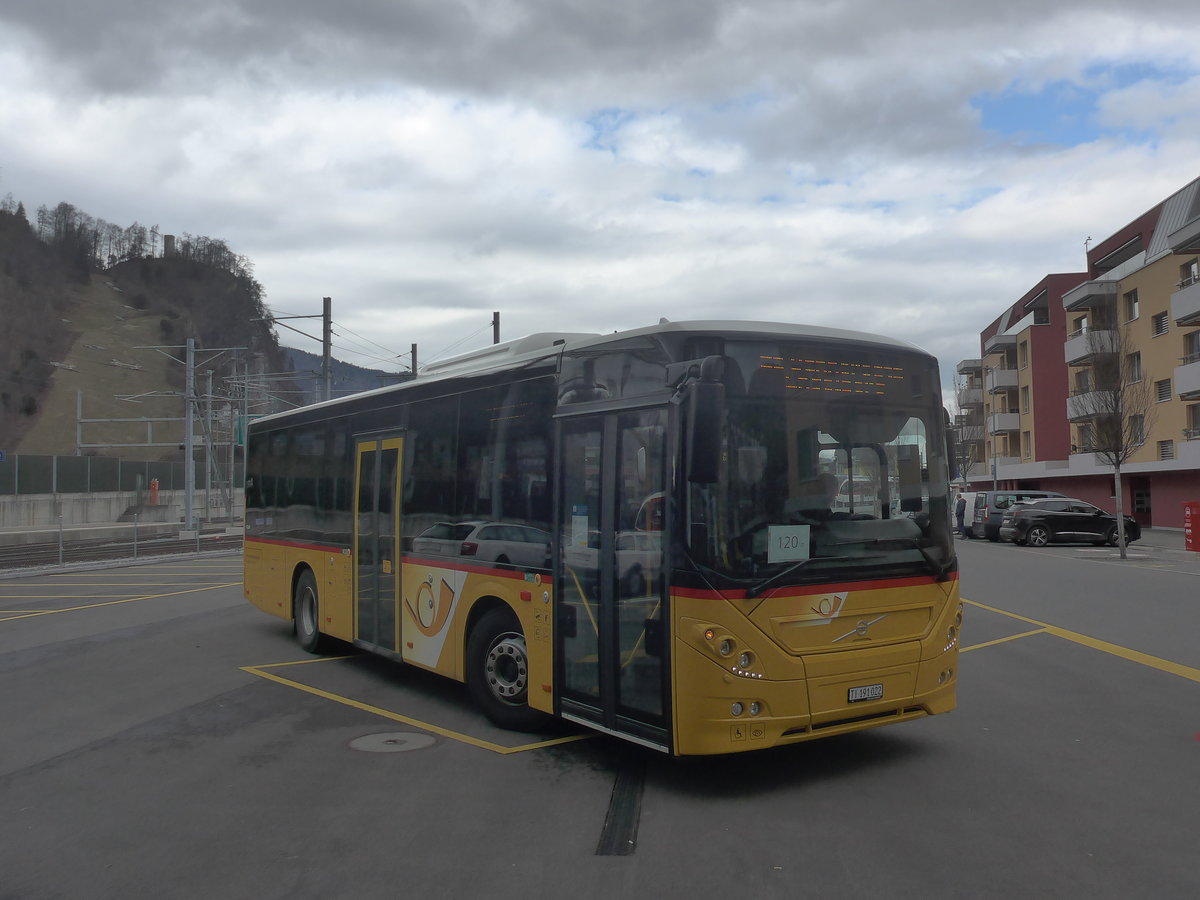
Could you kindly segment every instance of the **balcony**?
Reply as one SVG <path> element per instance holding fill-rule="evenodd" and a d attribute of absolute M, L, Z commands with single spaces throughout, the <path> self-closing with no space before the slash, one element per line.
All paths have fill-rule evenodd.
<path fill-rule="evenodd" d="M 972 387 L 964 387 L 959 389 L 956 394 L 957 403 L 962 408 L 981 406 L 983 402 L 983 391 L 981 387 L 976 386 Z"/>
<path fill-rule="evenodd" d="M 957 365 L 956 370 L 959 375 L 963 375 L 978 374 L 982 372 L 982 360 L 978 358 L 961 360 Z"/>
<path fill-rule="evenodd" d="M 1066 405 L 1067 413 L 1067 419 L 1071 422 L 1077 422 L 1089 420 L 1105 413 L 1105 411 L 1113 407 L 1115 400 L 1104 392 L 1093 390 L 1074 394 L 1068 397 Z"/>
<path fill-rule="evenodd" d="M 1008 412 L 1004 413 L 994 413 L 988 417 L 987 428 L 989 434 L 994 435 L 1009 432 L 1019 431 L 1020 427 L 1020 418 L 1019 413 L 1013 412 Z"/>
<path fill-rule="evenodd" d="M 1064 349 L 1065 363 L 1070 366 L 1084 364 L 1099 355 L 1115 353 L 1119 344 L 1119 335 L 1116 331 L 1097 328 L 1085 328 L 1068 336 Z"/>
<path fill-rule="evenodd" d="M 1085 282 L 1066 292 L 1063 296 L 1063 304 L 1066 311 L 1072 311 L 1106 306 L 1114 301 L 1117 296 L 1119 284 L 1113 280 L 1097 280 Z"/>
<path fill-rule="evenodd" d="M 975 424 L 971 425 L 965 425 L 957 427 L 958 438 L 960 443 L 976 443 L 982 441 L 984 437 L 984 430 L 982 424 Z"/>
<path fill-rule="evenodd" d="M 1200 247 L 1200 216 L 1193 219 L 1180 228 L 1168 235 L 1167 244 L 1174 253 L 1185 253 L 1196 252 Z"/>
<path fill-rule="evenodd" d="M 1200 399 L 1200 357 L 1186 357 L 1183 364 L 1174 369 L 1174 385 L 1179 399 L 1191 401 Z"/>
<path fill-rule="evenodd" d="M 1172 318 L 1177 326 L 1200 325 L 1200 281 L 1193 281 L 1172 294 L 1170 304 Z"/>
<path fill-rule="evenodd" d="M 992 369 L 987 372 L 985 382 L 986 390 L 990 395 L 1000 391 L 1016 389 L 1018 382 L 1018 369 Z"/>
<path fill-rule="evenodd" d="M 1016 347 L 1017 339 L 1016 334 L 1003 333 L 995 335 L 986 341 L 983 348 L 985 355 L 990 355 L 994 353 L 1002 353 L 1007 349 Z"/>

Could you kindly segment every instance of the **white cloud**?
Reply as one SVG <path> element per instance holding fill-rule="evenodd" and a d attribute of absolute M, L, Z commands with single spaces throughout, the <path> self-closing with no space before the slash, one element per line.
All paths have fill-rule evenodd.
<path fill-rule="evenodd" d="M 541 330 L 613 330 L 670 318 L 721 317 L 798 320 L 887 331 L 936 351 L 946 367 L 976 351 L 978 331 L 1048 272 L 1081 269 L 1084 237 L 1107 235 L 1197 175 L 1200 81 L 1181 2 L 1045 4 L 1026 0 L 995 6 L 922 0 L 901 4 L 785 0 L 593 3 L 588 0 L 348 0 L 342 4 L 227 1 L 201 10 L 139 0 L 81 5 L 48 0 L 0 13 L 0 188 L 33 206 L 66 200 L 100 217 L 219 237 L 252 260 L 271 304 L 294 313 L 319 311 L 321 296 L 334 296 L 334 318 L 401 354 L 416 340 L 429 354 L 476 332 L 475 346 L 488 342 L 491 311 L 501 310 L 505 337 Z M 1021 145 L 982 131 L 973 98 L 1015 87 L 1032 92 L 1065 79 L 1098 94 L 1095 122 L 1111 134 L 1073 147 Z M 1140 67 L 1149 74 L 1139 81 L 1113 75 Z"/>

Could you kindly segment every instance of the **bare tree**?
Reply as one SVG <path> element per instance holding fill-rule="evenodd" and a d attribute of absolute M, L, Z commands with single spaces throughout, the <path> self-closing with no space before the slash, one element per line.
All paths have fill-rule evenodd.
<path fill-rule="evenodd" d="M 975 436 L 982 433 L 983 418 L 981 414 L 971 412 L 960 404 L 958 399 L 963 390 L 968 386 L 968 379 L 961 374 L 955 374 L 954 379 L 954 396 L 950 406 L 954 445 L 954 460 L 957 470 L 958 478 L 965 482 L 969 482 L 976 469 L 983 461 L 983 446 L 981 438 Z"/>
<path fill-rule="evenodd" d="M 1092 430 L 1092 448 L 1098 461 L 1113 468 L 1118 542 L 1121 559 L 1127 559 L 1121 469 L 1144 443 L 1153 426 L 1156 408 L 1151 382 L 1142 370 L 1141 356 L 1132 343 L 1127 325 L 1106 328 L 1093 326 L 1086 337 L 1092 363 L 1092 389 L 1073 398 L 1075 415 L 1088 417 Z"/>

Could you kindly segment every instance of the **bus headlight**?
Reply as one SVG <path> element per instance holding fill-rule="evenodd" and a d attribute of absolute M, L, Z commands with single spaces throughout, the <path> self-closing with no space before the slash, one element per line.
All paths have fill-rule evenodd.
<path fill-rule="evenodd" d="M 718 646 L 719 653 L 723 656 L 727 657 L 731 655 L 737 647 L 731 638 L 724 638 Z"/>
<path fill-rule="evenodd" d="M 748 651 L 743 651 L 738 658 L 738 666 L 742 669 L 748 669 L 754 664 L 754 657 L 752 653 Z"/>

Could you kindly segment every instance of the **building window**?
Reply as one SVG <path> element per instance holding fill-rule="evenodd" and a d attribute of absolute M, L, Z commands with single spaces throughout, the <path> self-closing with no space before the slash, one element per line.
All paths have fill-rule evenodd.
<path fill-rule="evenodd" d="M 1200 281 L 1200 258 L 1189 261 L 1180 266 L 1180 288 L 1186 287 L 1197 281 Z"/>
<path fill-rule="evenodd" d="M 1027 415 L 1030 411 L 1030 388 L 1024 385 L 1021 389 L 1021 412 Z"/>
<path fill-rule="evenodd" d="M 1164 379 L 1155 383 L 1156 402 L 1165 402 L 1171 400 L 1171 379 Z"/>
<path fill-rule="evenodd" d="M 1167 333 L 1169 326 L 1169 316 L 1167 312 L 1162 312 L 1152 317 L 1152 330 L 1154 336 L 1159 336 Z"/>
<path fill-rule="evenodd" d="M 1173 460 L 1175 456 L 1173 440 L 1163 440 L 1158 442 L 1158 460 Z"/>
<path fill-rule="evenodd" d="M 1078 452 L 1092 452 L 1094 449 L 1094 430 L 1092 424 L 1082 424 L 1077 431 L 1077 438 L 1078 442 L 1077 447 Z"/>
<path fill-rule="evenodd" d="M 1184 351 L 1185 355 L 1182 361 L 1185 365 L 1200 361 L 1200 331 L 1192 331 L 1185 334 L 1184 343 Z"/>
<path fill-rule="evenodd" d="M 1140 352 L 1135 352 L 1127 355 L 1126 360 L 1126 379 L 1128 383 L 1136 383 L 1142 381 L 1142 373 L 1141 356 Z"/>
<path fill-rule="evenodd" d="M 1022 457 L 1028 459 L 1032 457 L 1032 451 L 1031 432 L 1025 430 L 1022 434 Z"/>
<path fill-rule="evenodd" d="M 1200 439 L 1200 404 L 1191 404 L 1187 408 L 1186 426 L 1184 430 L 1184 435 L 1186 440 L 1195 440 Z"/>
<path fill-rule="evenodd" d="M 1129 424 L 1129 431 L 1132 442 L 1140 446 L 1145 441 L 1144 424 L 1144 416 L 1140 414 L 1130 415 Z"/>
<path fill-rule="evenodd" d="M 1029 364 L 1028 353 L 1028 341 L 1022 341 L 1019 346 L 1019 365 L 1022 369 L 1027 368 Z"/>
<path fill-rule="evenodd" d="M 1124 295 L 1125 315 L 1126 321 L 1131 321 L 1139 318 L 1139 306 L 1138 291 L 1135 289 Z"/>

